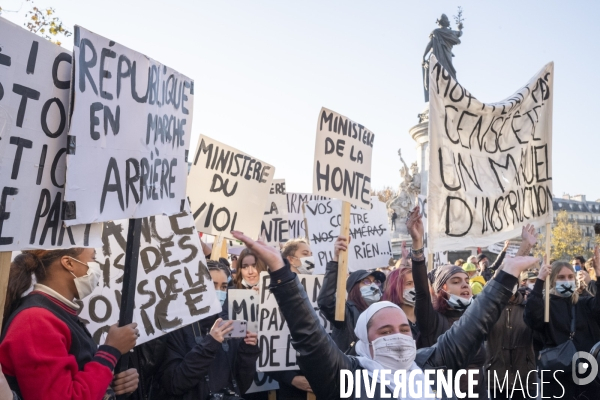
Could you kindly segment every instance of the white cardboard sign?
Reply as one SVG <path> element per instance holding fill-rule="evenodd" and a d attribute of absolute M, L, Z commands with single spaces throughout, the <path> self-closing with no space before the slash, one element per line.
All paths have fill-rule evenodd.
<path fill-rule="evenodd" d="M 271 188 L 268 196 L 261 228 L 261 235 L 264 235 L 265 242 L 271 246 L 279 248 L 279 244 L 288 241 L 289 238 L 287 199 L 285 185 L 285 180 L 281 179 L 274 179 L 271 184 Z"/>
<path fill-rule="evenodd" d="M 138 345 L 222 311 L 221 306 L 217 298 L 201 247 L 200 240 L 187 206 L 185 211 L 169 217 L 160 215 L 142 219 L 142 228 L 133 320 L 138 324 L 140 335 L 137 341 Z M 102 247 L 96 250 L 96 257 L 102 268 L 103 276 L 99 286 L 92 294 L 83 300 L 83 308 L 79 315 L 88 324 L 88 328 L 97 343 L 103 342 L 105 334 L 111 325 L 118 322 L 119 315 L 128 224 L 128 220 L 105 222 Z"/>
<path fill-rule="evenodd" d="M 144 55 L 76 25 L 74 36 L 74 86 L 73 113 L 70 126 L 67 150 L 67 171 L 65 220 L 67 225 L 144 217 L 161 214 L 172 215 L 183 211 L 186 197 L 187 159 L 191 132 L 194 91 L 194 82 L 180 73 Z"/>
<path fill-rule="evenodd" d="M 348 251 L 348 270 L 352 272 L 361 269 L 365 270 L 389 266 L 389 259 L 393 256 L 390 241 L 389 225 L 387 215 L 386 205 L 374 196 L 371 200 L 370 210 L 366 210 L 352 205 L 350 215 L 350 230 L 351 240 Z M 314 256 L 315 266 L 314 274 L 324 274 L 327 262 L 333 259 L 335 241 L 340 233 L 342 201 L 338 200 L 322 200 L 306 202 L 305 213 L 308 226 L 310 246 Z"/>
<path fill-rule="evenodd" d="M 275 171 L 273 166 L 244 153 L 236 149 L 205 136 L 201 135 L 188 179 L 188 194 L 197 229 L 201 232 L 216 236 L 223 234 L 226 238 L 234 239 L 229 233 L 233 230 L 241 231 L 251 237 L 258 237 L 260 230 L 266 204 Z"/>
<path fill-rule="evenodd" d="M 313 175 L 313 193 L 349 202 L 356 207 L 368 208 L 370 203 L 371 181 L 371 161 L 373 144 L 375 135 L 362 125 L 326 108 L 322 108 L 319 114 L 316 137 L 314 170 Z"/>
<path fill-rule="evenodd" d="M 448 251 L 434 252 L 431 255 L 429 252 L 428 234 L 427 230 L 428 208 L 428 202 L 426 197 L 422 195 L 419 195 L 418 198 L 422 220 L 425 229 L 424 240 L 424 253 L 426 257 L 433 257 L 433 267 L 434 269 L 440 266 L 448 264 Z M 458 250 L 462 248 L 457 248 L 454 250 Z"/>
<path fill-rule="evenodd" d="M 522 88 L 505 100 L 495 103 L 481 103 L 449 75 L 433 57 L 431 62 L 430 77 L 429 157 L 430 165 L 428 185 L 429 217 L 429 246 L 435 251 L 469 247 L 483 247 L 518 236 L 523 226 L 530 224 L 539 227 L 551 222 L 553 217 L 552 194 L 552 124 L 554 67 L 552 62 L 543 68 Z"/>
<path fill-rule="evenodd" d="M 270 278 L 267 271 L 260 274 L 260 302 L 258 322 L 259 332 L 259 346 L 262 352 L 257 361 L 257 369 L 262 372 L 289 370 L 298 370 L 299 368 L 296 364 L 296 353 L 291 344 L 291 337 L 289 329 L 280 311 L 274 296 L 269 290 Z M 317 314 L 320 322 L 329 334 L 331 331 L 331 324 L 319 311 L 317 300 L 323 281 L 324 275 L 297 275 L 300 282 L 304 287 L 309 299 Z"/>
<path fill-rule="evenodd" d="M 0 167 L 0 251 L 99 246 L 101 238 L 101 224 L 82 225 L 65 228 L 63 224 L 64 188 L 66 164 L 67 129 L 72 56 L 70 52 L 0 17 L 0 30 L 3 38 L 0 51 Z"/>
<path fill-rule="evenodd" d="M 317 200 L 329 200 L 329 198 L 322 196 L 304 193 L 287 193 L 288 220 L 289 224 L 289 233 L 290 239 L 295 238 L 305 238 L 306 234 L 303 210 L 302 205 L 308 201 Z"/>

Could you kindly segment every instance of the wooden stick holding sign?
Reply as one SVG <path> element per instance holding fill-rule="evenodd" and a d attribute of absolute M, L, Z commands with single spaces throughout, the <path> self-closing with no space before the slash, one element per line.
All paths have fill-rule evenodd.
<path fill-rule="evenodd" d="M 344 321 L 345 317 L 346 293 L 346 284 L 348 272 L 348 251 L 340 251 L 338 263 L 337 289 L 336 294 L 336 298 L 335 321 Z M 347 243 L 349 246 L 350 236 L 350 218 L 351 204 L 345 200 L 342 204 L 342 212 L 341 217 L 342 219 L 340 229 L 340 235 L 348 239 Z"/>
<path fill-rule="evenodd" d="M 316 397 L 314 393 L 310 392 L 308 392 L 307 395 L 307 400 L 316 400 Z"/>
<path fill-rule="evenodd" d="M 221 256 L 222 251 L 221 248 L 223 244 L 224 239 L 223 237 L 223 233 L 222 233 L 218 236 L 214 238 L 216 239 L 213 243 L 210 259 L 214 261 L 218 261 Z"/>
<path fill-rule="evenodd" d="M 550 276 L 547 276 L 545 282 L 545 305 L 544 322 L 549 323 L 550 299 Z M 546 262 L 549 263 L 551 258 L 551 238 L 552 232 L 550 222 L 546 226 L 546 242 L 545 246 Z"/>
<path fill-rule="evenodd" d="M 140 246 L 140 239 L 142 220 L 140 217 L 135 219 L 129 219 L 124 269 L 123 272 L 123 281 L 121 302 L 119 318 L 119 326 L 124 326 L 130 324 L 133 318 L 134 303 L 136 290 L 138 265 Z M 122 355 L 117 366 L 117 372 L 122 372 L 128 369 L 129 359 L 129 353 Z M 129 395 L 119 395 L 118 399 L 125 399 Z"/>
<path fill-rule="evenodd" d="M 302 210 L 304 217 L 305 239 L 309 240 L 309 236 L 308 225 L 306 217 L 306 202 L 303 202 L 302 205 Z"/>
<path fill-rule="evenodd" d="M 9 278 L 10 269 L 12 252 L 8 251 L 3 251 L 5 252 L 0 252 L 0 326 L 2 326 L 4 314 L 4 310 L 6 297 Z"/>

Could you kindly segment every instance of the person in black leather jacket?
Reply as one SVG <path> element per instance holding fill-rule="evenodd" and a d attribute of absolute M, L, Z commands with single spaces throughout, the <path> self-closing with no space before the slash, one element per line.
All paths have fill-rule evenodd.
<path fill-rule="evenodd" d="M 353 371 L 366 369 L 358 358 L 344 355 L 337 347 L 321 325 L 299 281 L 277 251 L 238 232 L 232 232 L 235 238 L 242 241 L 258 255 L 268 265 L 271 278 L 270 288 L 289 327 L 292 338 L 292 344 L 298 355 L 297 360 L 319 400 L 339 398 L 341 369 Z M 416 368 L 429 369 L 463 369 L 469 364 L 472 356 L 481 345 L 485 336 L 498 318 L 502 308 L 508 301 L 517 285 L 520 272 L 539 262 L 534 257 L 516 257 L 506 261 L 504 268 L 493 281 L 488 284 L 480 295 L 478 301 L 465 312 L 464 316 L 439 338 L 436 345 L 418 350 L 414 361 Z M 398 308 L 386 309 L 388 314 L 386 321 L 388 331 L 370 329 L 379 325 L 369 326 L 378 317 L 374 316 L 367 322 L 368 340 L 372 341 L 389 334 L 398 334 L 402 330 L 410 337 L 410 331 L 406 315 Z M 422 238 L 423 226 L 417 209 L 408 220 L 417 225 Z M 375 397 L 367 397 L 363 382 L 360 399 L 379 398 L 381 391 L 380 382 L 375 385 Z M 423 252 L 412 254 L 413 264 L 425 264 Z M 378 307 L 378 302 L 370 307 Z M 452 393 L 449 398 L 456 398 Z"/>

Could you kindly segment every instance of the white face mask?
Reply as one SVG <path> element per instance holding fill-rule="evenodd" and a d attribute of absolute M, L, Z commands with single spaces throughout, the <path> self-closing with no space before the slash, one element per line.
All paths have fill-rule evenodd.
<path fill-rule="evenodd" d="M 555 288 L 556 293 L 559 295 L 563 297 L 568 297 L 572 296 L 576 288 L 575 281 L 556 281 Z"/>
<path fill-rule="evenodd" d="M 532 283 L 528 283 L 527 286 L 530 290 L 533 290 L 534 288 L 534 284 Z"/>
<path fill-rule="evenodd" d="M 373 283 L 374 284 L 372 284 L 368 286 L 364 286 L 360 288 L 361 294 L 368 306 L 380 300 L 381 296 L 381 291 L 377 285 Z"/>
<path fill-rule="evenodd" d="M 299 274 L 312 274 L 312 273 L 314 269 L 314 258 L 315 257 L 311 256 L 309 257 L 305 257 L 299 258 L 301 264 L 299 267 L 295 267 L 299 270 L 298 271 Z"/>
<path fill-rule="evenodd" d="M 415 342 L 412 337 L 404 334 L 400 333 L 381 337 L 373 341 L 371 344 L 373 351 L 373 360 L 385 367 L 391 369 L 392 371 L 408 369 L 415 360 L 417 351 Z"/>
<path fill-rule="evenodd" d="M 461 311 L 465 311 L 471 303 L 472 301 L 472 296 L 471 296 L 467 299 L 464 298 L 453 294 L 450 294 L 446 292 L 450 298 L 446 300 L 450 307 L 456 310 Z"/>
<path fill-rule="evenodd" d="M 78 277 L 70 271 L 71 274 L 75 277 L 74 281 L 78 294 L 80 300 L 90 295 L 95 289 L 98 285 L 102 276 L 102 272 L 98 263 L 96 262 L 92 262 L 84 263 L 72 257 L 69 257 L 79 263 L 89 266 L 86 275 Z"/>
<path fill-rule="evenodd" d="M 404 301 L 407 305 L 414 306 L 415 303 L 416 293 L 414 288 L 406 288 L 408 289 L 404 289 L 403 296 Z"/>

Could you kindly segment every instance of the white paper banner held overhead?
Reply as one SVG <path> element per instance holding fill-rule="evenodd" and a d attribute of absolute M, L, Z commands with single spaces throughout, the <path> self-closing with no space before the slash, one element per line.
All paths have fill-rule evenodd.
<path fill-rule="evenodd" d="M 448 251 L 437 252 L 429 253 L 428 234 L 427 230 L 428 202 L 426 197 L 422 195 L 419 195 L 418 198 L 422 220 L 425 229 L 424 240 L 424 253 L 426 257 L 433 257 L 433 267 L 434 269 L 442 265 L 448 264 Z M 462 250 L 462 248 L 457 248 L 453 250 Z"/>
<path fill-rule="evenodd" d="M 67 171 L 65 219 L 67 224 L 98 222 L 163 214 L 172 215 L 182 211 L 186 197 L 187 161 L 191 130 L 194 93 L 194 84 L 192 80 L 168 67 L 120 44 L 76 26 L 74 36 L 74 98 L 67 150 Z"/>
<path fill-rule="evenodd" d="M 352 206 L 350 218 L 350 230 L 351 240 L 348 250 L 348 270 L 352 272 L 361 269 L 365 270 L 388 266 L 392 253 L 386 207 L 384 203 L 373 197 L 371 201 L 371 209 L 367 210 Z M 323 200 L 306 202 L 305 214 L 309 230 L 309 240 L 315 263 L 315 274 L 324 274 L 327 262 L 332 261 L 334 252 L 334 244 L 340 232 L 342 202 L 338 200 Z"/>
<path fill-rule="evenodd" d="M 270 192 L 268 196 L 261 228 L 261 235 L 264 235 L 267 244 L 279 248 L 279 243 L 286 242 L 289 238 L 287 199 L 285 185 L 285 180 L 282 179 L 272 180 Z"/>
<path fill-rule="evenodd" d="M 137 341 L 138 345 L 222 311 L 201 248 L 199 236 L 194 226 L 188 207 L 183 212 L 169 217 L 162 215 L 143 219 L 140 243 L 140 255 L 138 268 L 133 319 L 138 325 L 140 336 Z M 100 284 L 92 294 L 83 300 L 83 308 L 79 315 L 88 324 L 88 328 L 97 343 L 102 342 L 110 326 L 118 322 L 119 315 L 128 224 L 128 220 L 105 222 L 102 247 L 96 250 L 96 258 L 102 267 L 103 275 Z"/>
<path fill-rule="evenodd" d="M 497 103 L 483 104 L 452 79 L 436 60 L 432 59 L 430 77 L 430 149 L 429 153 L 430 167 L 428 186 L 429 216 L 429 247 L 435 251 L 439 251 L 470 247 L 481 247 L 519 236 L 523 226 L 530 223 L 539 228 L 552 220 L 552 137 L 553 63 L 547 64 L 527 85 L 505 100 Z"/>
<path fill-rule="evenodd" d="M 289 233 L 290 239 L 297 238 L 306 238 L 306 230 L 303 211 L 302 207 L 304 203 L 314 200 L 329 200 L 328 197 L 304 193 L 287 193 L 288 218 L 289 226 Z"/>
<path fill-rule="evenodd" d="M 205 136 L 201 135 L 188 179 L 188 194 L 197 229 L 201 232 L 216 236 L 222 233 L 228 238 L 234 239 L 229 233 L 233 230 L 243 231 L 248 236 L 256 238 L 259 234 L 266 204 L 275 171 L 274 167 L 236 149 Z"/>
<path fill-rule="evenodd" d="M 274 297 L 269 290 L 270 278 L 266 271 L 260 274 L 260 292 L 259 327 L 259 339 L 258 343 L 262 353 L 257 361 L 257 369 L 262 372 L 289 370 L 298 370 L 296 363 L 296 353 L 291 344 L 291 334 Z M 329 334 L 331 331 L 331 325 L 319 310 L 317 301 L 324 277 L 323 275 L 298 275 L 298 279 L 304 288 L 320 322 Z"/>
<path fill-rule="evenodd" d="M 0 251 L 78 247 L 94 247 L 100 245 L 102 224 L 82 225 L 65 228 L 63 222 L 64 188 L 66 164 L 67 128 L 72 57 L 70 52 L 20 27 L 0 18 L 0 29 L 3 39 L 0 51 L 0 165 L 2 172 L 0 176 Z"/>
<path fill-rule="evenodd" d="M 370 202 L 371 180 L 371 161 L 373 144 L 375 135 L 363 126 L 343 116 L 323 107 L 319 114 L 316 137 L 314 171 L 313 176 L 313 193 L 349 202 L 356 207 L 368 208 Z"/>

